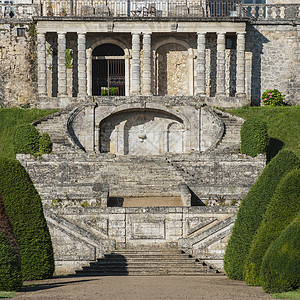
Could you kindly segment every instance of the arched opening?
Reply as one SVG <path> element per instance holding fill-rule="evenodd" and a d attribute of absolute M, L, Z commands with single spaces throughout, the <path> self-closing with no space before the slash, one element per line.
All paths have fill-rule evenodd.
<path fill-rule="evenodd" d="M 108 44 L 103 44 L 95 48 L 92 53 L 92 94 L 96 96 L 121 96 L 125 95 L 125 71 L 124 50 L 120 47 L 116 45 L 107 43 Z"/>
<path fill-rule="evenodd" d="M 112 115 L 101 121 L 99 125 L 99 149 L 101 153 L 111 153 L 125 155 L 156 155 L 168 152 L 179 153 L 184 152 L 184 141 L 185 127 L 182 120 L 178 117 L 172 114 L 160 110 L 142 109 L 133 109 L 135 110 L 122 111 Z"/>

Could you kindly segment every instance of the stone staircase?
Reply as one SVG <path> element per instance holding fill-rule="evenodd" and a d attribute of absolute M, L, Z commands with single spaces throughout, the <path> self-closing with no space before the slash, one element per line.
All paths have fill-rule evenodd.
<path fill-rule="evenodd" d="M 47 132 L 50 136 L 51 140 L 53 143 L 53 152 L 59 152 L 63 150 L 68 150 L 68 151 L 72 150 L 72 145 L 69 140 L 66 134 L 66 126 L 65 126 L 67 118 L 70 113 L 72 109 L 68 108 L 69 109 L 64 109 L 57 112 L 51 115 L 45 117 L 37 121 L 33 122 L 33 124 L 41 134 Z"/>
<path fill-rule="evenodd" d="M 177 249 L 162 248 L 157 250 L 136 249 L 116 250 L 110 254 L 105 254 L 104 258 L 98 259 L 94 262 L 90 262 L 90 266 L 85 266 L 80 270 L 76 270 L 76 275 L 79 276 L 157 276 L 167 276 L 174 275 L 183 276 L 212 275 L 220 274 L 221 273 L 202 262 L 197 260 Z"/>
<path fill-rule="evenodd" d="M 232 115 L 228 113 L 224 112 L 220 110 L 214 109 L 214 110 L 219 117 L 220 117 L 224 124 L 224 134 L 220 143 L 218 144 L 217 149 L 220 150 L 228 149 L 229 148 L 233 150 L 238 149 L 239 149 L 240 145 L 240 133 L 241 127 L 243 123 L 243 119 Z"/>
<path fill-rule="evenodd" d="M 128 156 L 119 156 L 112 161 L 105 163 L 101 169 L 101 178 L 104 183 L 106 180 L 109 185 L 109 193 L 111 197 L 119 197 L 117 196 L 127 197 L 168 196 L 180 196 L 179 184 L 183 183 L 183 179 L 181 173 L 170 165 L 163 157 L 152 157 Z"/>

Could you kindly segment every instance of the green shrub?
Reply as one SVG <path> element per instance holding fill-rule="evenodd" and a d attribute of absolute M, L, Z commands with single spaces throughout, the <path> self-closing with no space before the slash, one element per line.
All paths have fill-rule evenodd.
<path fill-rule="evenodd" d="M 241 152 L 245 154 L 249 155 L 253 157 L 260 153 L 266 153 L 269 142 L 269 139 L 267 131 L 267 127 L 266 123 L 258 119 L 254 118 L 250 118 L 243 123 L 241 130 Z"/>
<path fill-rule="evenodd" d="M 294 168 L 300 166 L 300 162 L 297 156 L 293 152 L 286 150 L 281 150 L 270 162 L 264 169 L 248 193 L 243 199 L 240 207 L 237 216 L 230 239 L 226 248 L 224 259 L 224 266 L 226 273 L 229 278 L 240 280 L 244 280 L 243 273 L 244 263 L 254 236 L 261 223 L 263 216 L 276 188 L 282 177 Z"/>
<path fill-rule="evenodd" d="M 0 193 L 0 291 L 17 291 L 21 288 L 22 284 L 22 280 L 21 263 L 19 249 L 17 241 L 5 210 L 4 203 Z"/>
<path fill-rule="evenodd" d="M 41 137 L 40 136 L 39 145 L 39 153 L 42 154 L 47 153 L 47 154 L 52 152 L 52 143 L 50 137 L 48 133 L 43 133 Z"/>
<path fill-rule="evenodd" d="M 300 210 L 300 169 L 295 169 L 282 178 L 269 204 L 265 213 L 261 224 L 252 242 L 249 253 L 246 259 L 244 267 L 244 272 L 246 283 L 250 285 L 260 285 L 260 280 L 259 280 L 261 264 L 264 256 L 270 244 L 278 238 L 281 233 L 295 218 Z"/>
<path fill-rule="evenodd" d="M 101 91 L 101 96 L 108 96 L 108 93 L 109 91 L 109 95 L 112 96 L 118 96 L 119 92 L 119 88 L 117 87 L 111 87 L 109 88 L 103 88 Z"/>
<path fill-rule="evenodd" d="M 298 215 L 292 223 L 288 226 L 268 249 L 263 259 L 260 275 L 262 287 L 263 287 L 264 291 L 274 293 L 295 290 L 300 288 L 300 238 L 300 215 Z"/>
<path fill-rule="evenodd" d="M 272 89 L 274 90 L 267 90 L 262 94 L 261 99 L 261 104 L 264 106 L 283 106 L 284 102 L 284 97 L 286 96 L 282 94 L 276 89 Z"/>
<path fill-rule="evenodd" d="M 19 244 L 21 257 L 22 271 L 23 280 L 28 280 L 48 278 L 53 275 L 54 265 L 53 251 L 49 232 L 46 221 L 43 214 L 43 210 L 40 198 L 28 174 L 18 161 L 0 158 L 0 192 L 2 195 L 8 217 L 12 225 Z"/>
<path fill-rule="evenodd" d="M 23 124 L 16 127 L 14 132 L 13 139 L 13 145 L 14 151 L 15 153 L 34 154 L 39 150 L 39 133 L 36 128 L 32 125 L 28 124 Z"/>

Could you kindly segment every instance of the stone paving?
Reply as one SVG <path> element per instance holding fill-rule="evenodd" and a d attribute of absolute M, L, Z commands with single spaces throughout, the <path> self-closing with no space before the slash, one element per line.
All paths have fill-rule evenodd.
<path fill-rule="evenodd" d="M 58 277 L 46 280 L 27 282 L 20 292 L 15 295 L 14 300 L 23 299 L 55 300 L 92 299 L 149 300 L 156 299 L 164 300 L 177 299 L 212 299 L 216 300 L 237 299 L 249 300 L 254 299 L 271 299 L 270 295 L 264 293 L 260 287 L 249 287 L 243 282 L 231 280 L 224 276 L 128 276 L 110 277 Z"/>

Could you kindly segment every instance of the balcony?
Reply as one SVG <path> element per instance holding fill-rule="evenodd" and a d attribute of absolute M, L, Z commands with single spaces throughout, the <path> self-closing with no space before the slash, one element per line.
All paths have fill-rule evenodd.
<path fill-rule="evenodd" d="M 179 18 L 189 18 L 210 17 L 214 18 L 219 17 L 242 17 L 242 4 L 241 0 L 188 0 L 184 1 L 172 0 L 145 0 L 147 1 L 135 0 L 68 0 L 64 1 L 58 0 L 41 0 L 41 16 L 71 16 L 88 17 L 92 16 L 103 17 L 114 17 L 151 18 L 170 18 L 174 17 Z"/>

